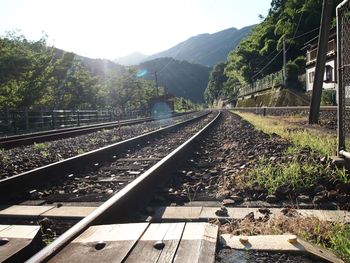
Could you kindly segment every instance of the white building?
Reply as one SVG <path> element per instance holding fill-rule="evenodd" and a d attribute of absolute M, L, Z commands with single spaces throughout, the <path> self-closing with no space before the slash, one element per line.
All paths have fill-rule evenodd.
<path fill-rule="evenodd" d="M 337 66 L 336 43 L 336 31 L 332 30 L 330 33 L 327 50 L 327 55 L 325 71 L 324 76 L 324 80 L 323 89 L 330 89 L 337 90 Z M 306 61 L 306 91 L 311 91 L 313 87 L 314 78 L 315 74 L 315 69 L 317 56 L 318 42 L 318 37 L 317 37 L 306 43 L 305 47 L 307 48 Z"/>

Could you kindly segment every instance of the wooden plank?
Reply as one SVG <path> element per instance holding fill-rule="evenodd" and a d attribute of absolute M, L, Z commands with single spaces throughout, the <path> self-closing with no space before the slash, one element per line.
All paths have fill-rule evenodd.
<path fill-rule="evenodd" d="M 140 262 L 140 258 L 144 262 L 150 263 L 155 262 L 172 262 L 182 234 L 186 223 L 164 223 L 160 224 L 154 223 L 149 226 L 149 227 L 130 254 L 127 259 L 126 262 L 130 263 L 135 262 Z M 165 245 L 163 249 L 158 249 L 154 248 L 155 242 L 161 242 Z"/>
<path fill-rule="evenodd" d="M 124 260 L 131 249 L 147 228 L 150 223 L 136 223 L 132 224 L 121 224 L 109 225 L 93 226 L 89 228 L 61 251 L 53 258 L 48 262 L 79 262 L 83 263 L 96 262 L 120 262 Z"/>
<path fill-rule="evenodd" d="M 23 262 L 27 258 L 32 255 L 40 249 L 42 244 L 41 239 L 40 230 L 40 226 L 20 225 L 0 225 L 0 238 L 8 242 L 0 246 L 0 262 Z"/>
<path fill-rule="evenodd" d="M 224 245 L 230 247 L 234 249 L 247 250 L 277 251 L 281 252 L 286 251 L 290 251 L 307 252 L 313 255 L 331 262 L 337 262 L 339 263 L 344 262 L 338 258 L 333 254 L 327 250 L 323 248 L 314 246 L 307 242 L 299 238 L 294 235 L 271 235 L 249 236 L 235 236 L 228 234 L 221 235 L 221 239 Z"/>
<path fill-rule="evenodd" d="M 0 237 L 5 238 L 16 238 L 33 239 L 37 234 L 40 229 L 40 226 L 24 225 L 11 225 L 0 231 Z"/>
<path fill-rule="evenodd" d="M 14 206 L 0 208 L 0 217 L 37 217 L 49 210 L 55 208 L 54 206 L 36 206 L 16 205 L 12 205 Z"/>
<path fill-rule="evenodd" d="M 0 232 L 5 229 L 9 227 L 11 225 L 0 225 Z"/>
<path fill-rule="evenodd" d="M 166 234 L 163 240 L 163 243 L 164 241 L 166 247 L 163 250 L 157 262 L 161 263 L 166 262 L 173 262 L 177 248 L 178 248 L 179 244 L 185 225 L 184 223 L 172 223 L 170 228 L 168 232 Z"/>
<path fill-rule="evenodd" d="M 235 208 L 227 208 L 228 216 L 218 216 L 214 213 L 221 208 L 218 207 L 203 207 L 200 217 L 202 219 L 208 220 L 206 219 L 223 218 L 238 219 L 242 219 L 248 214 L 252 212 L 253 212 L 255 217 L 264 217 L 262 216 L 264 215 L 259 212 L 258 213 L 258 208 L 243 208 L 239 207 Z M 276 210 L 270 209 L 271 213 L 275 213 L 275 214 L 280 212 L 280 209 Z"/>
<path fill-rule="evenodd" d="M 200 216 L 202 208 L 203 207 L 160 207 L 155 209 L 156 212 L 153 216 L 154 219 L 160 219 L 164 220 L 168 219 L 185 220 L 198 220 Z"/>
<path fill-rule="evenodd" d="M 218 226 L 213 224 L 205 223 L 186 223 L 183 235 L 181 240 L 175 257 L 174 262 L 184 263 L 199 262 L 203 263 L 210 262 L 214 262 L 215 258 L 216 245 L 218 232 Z"/>
<path fill-rule="evenodd" d="M 96 209 L 98 208 L 96 207 L 87 207 L 89 206 L 83 207 L 66 206 L 62 206 L 58 208 L 56 207 L 40 215 L 43 217 L 51 217 L 70 218 L 84 218 Z"/>
<path fill-rule="evenodd" d="M 155 208 L 156 213 L 152 218 L 159 220 L 201 220 L 206 221 L 210 219 L 224 218 L 233 219 L 242 219 L 248 214 L 252 212 L 254 213 L 255 218 L 263 217 L 264 215 L 259 212 L 259 208 L 247 208 L 241 207 L 227 208 L 227 216 L 218 216 L 214 213 L 221 208 L 217 207 L 191 207 L 175 206 L 173 207 L 159 207 Z M 296 209 L 295 211 L 302 216 L 307 217 L 315 217 L 323 221 L 336 222 L 343 222 L 350 223 L 350 212 L 341 210 L 325 210 L 303 209 Z M 281 215 L 281 208 L 269 208 L 271 218 L 272 217 Z"/>
<path fill-rule="evenodd" d="M 350 214 L 348 211 L 340 210 L 316 210 L 302 209 L 298 209 L 297 211 L 301 216 L 308 217 L 312 217 L 310 216 L 316 217 L 322 221 L 335 222 L 350 222 Z"/>

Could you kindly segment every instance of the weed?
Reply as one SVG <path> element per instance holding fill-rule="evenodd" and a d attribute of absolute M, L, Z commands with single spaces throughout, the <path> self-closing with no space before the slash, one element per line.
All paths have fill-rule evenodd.
<path fill-rule="evenodd" d="M 261 130 L 266 133 L 271 134 L 275 133 L 285 139 L 290 140 L 297 149 L 308 147 L 315 151 L 316 151 L 323 155 L 333 155 L 337 144 L 336 136 L 328 134 L 318 132 L 317 130 L 302 128 L 294 124 L 291 124 L 284 121 L 277 122 L 274 118 L 259 116 L 253 114 L 247 113 L 236 113 L 244 119 L 253 124 L 257 129 Z M 290 152 L 293 149 L 289 149 Z"/>
<path fill-rule="evenodd" d="M 84 149 L 83 149 L 78 149 L 77 154 L 80 155 L 86 152 L 85 151 Z"/>
<path fill-rule="evenodd" d="M 44 158 L 48 157 L 49 153 L 47 151 L 41 150 L 40 153 L 40 155 Z"/>
<path fill-rule="evenodd" d="M 256 220 L 252 221 L 248 219 L 238 220 L 233 220 L 221 226 L 220 230 L 224 233 L 230 233 L 234 235 L 279 235 L 287 233 L 295 234 L 300 237 L 308 241 L 332 250 L 347 262 L 350 260 L 350 225 L 343 223 L 335 223 L 322 221 L 315 217 L 302 217 L 296 214 L 296 216 L 290 217 L 282 215 L 273 217 L 266 221 Z"/>
<path fill-rule="evenodd" d="M 46 146 L 45 143 L 34 143 L 34 149 L 40 151 L 46 150 Z"/>

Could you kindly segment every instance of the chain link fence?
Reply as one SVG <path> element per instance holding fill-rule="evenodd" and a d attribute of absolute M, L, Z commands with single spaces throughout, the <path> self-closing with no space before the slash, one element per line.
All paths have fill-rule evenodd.
<path fill-rule="evenodd" d="M 350 105 L 350 0 L 344 0 L 341 4 L 337 6 L 337 49 L 338 71 L 338 151 L 340 155 L 350 156 L 350 153 L 345 152 L 346 148 L 346 135 L 349 130 L 350 126 L 350 120 L 348 111 L 346 110 Z"/>

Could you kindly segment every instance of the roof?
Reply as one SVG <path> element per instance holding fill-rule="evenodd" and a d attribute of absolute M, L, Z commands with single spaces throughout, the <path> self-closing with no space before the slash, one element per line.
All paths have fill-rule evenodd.
<path fill-rule="evenodd" d="M 317 35 L 317 36 L 311 39 L 305 43 L 304 42 L 304 46 L 300 49 L 302 50 L 314 47 L 318 45 L 318 41 L 319 35 Z M 336 38 L 337 34 L 336 28 L 332 28 L 329 33 L 329 40 L 332 39 Z"/>

